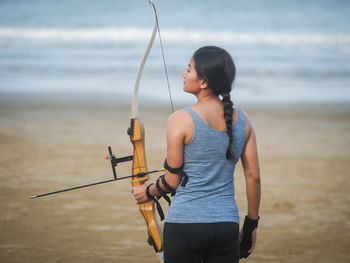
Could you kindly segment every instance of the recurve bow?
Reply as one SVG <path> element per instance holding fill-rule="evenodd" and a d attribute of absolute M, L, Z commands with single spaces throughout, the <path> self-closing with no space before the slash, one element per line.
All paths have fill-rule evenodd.
<path fill-rule="evenodd" d="M 133 145 L 133 151 L 132 174 L 147 172 L 147 167 L 145 151 L 145 135 L 143 123 L 138 116 L 138 93 L 140 80 L 145 63 L 154 41 L 158 25 L 156 11 L 153 2 L 149 0 L 153 13 L 154 18 L 152 34 L 146 50 L 142 59 L 137 73 L 133 92 L 131 108 L 131 123 L 128 132 L 131 142 Z M 139 205 L 139 209 L 144 219 L 147 226 L 148 238 L 148 243 L 153 246 L 158 258 L 159 262 L 162 262 L 163 240 L 162 231 L 156 219 L 155 212 L 155 205 L 153 200 L 150 200 Z M 149 179 L 149 175 L 147 174 L 141 177 L 133 177 L 131 182 L 132 186 L 136 186 L 144 184 Z"/>

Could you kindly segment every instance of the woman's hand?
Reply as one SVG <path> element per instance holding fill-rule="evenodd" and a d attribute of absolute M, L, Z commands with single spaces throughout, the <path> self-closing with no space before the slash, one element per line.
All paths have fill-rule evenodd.
<path fill-rule="evenodd" d="M 148 185 L 147 184 L 143 184 L 141 185 L 132 187 L 132 193 L 134 197 L 137 202 L 138 205 L 149 200 L 146 194 L 146 189 Z"/>
<path fill-rule="evenodd" d="M 242 249 L 241 253 L 240 258 L 245 257 L 245 258 L 249 256 L 253 251 L 255 247 L 257 238 L 257 229 L 254 229 L 252 233 L 251 234 L 251 245 L 250 249 L 243 249 L 245 248 L 241 247 L 241 251 Z M 242 228 L 239 234 L 239 242 L 240 244 L 243 239 L 243 228 Z M 248 239 L 249 241 L 249 238 Z"/>

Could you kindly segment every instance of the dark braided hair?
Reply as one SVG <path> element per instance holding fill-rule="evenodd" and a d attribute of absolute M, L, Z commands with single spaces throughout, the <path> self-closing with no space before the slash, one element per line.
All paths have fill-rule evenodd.
<path fill-rule="evenodd" d="M 195 69 L 199 79 L 203 79 L 216 96 L 221 96 L 224 110 L 224 117 L 226 125 L 226 132 L 229 138 L 229 144 L 226 153 L 226 159 L 234 161 L 236 160 L 232 147 L 233 137 L 232 131 L 233 113 L 233 104 L 230 98 L 230 94 L 236 71 L 234 63 L 229 53 L 225 50 L 219 47 L 213 46 L 205 46 L 196 50 L 193 56 Z"/>

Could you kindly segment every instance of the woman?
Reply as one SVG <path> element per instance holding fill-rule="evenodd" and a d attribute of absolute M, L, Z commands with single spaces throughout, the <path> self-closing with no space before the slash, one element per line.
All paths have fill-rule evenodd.
<path fill-rule="evenodd" d="M 171 192 L 174 196 L 168 212 L 164 227 L 164 258 L 166 263 L 179 262 L 224 262 L 238 262 L 240 257 L 247 257 L 255 248 L 260 198 L 260 182 L 259 167 L 255 133 L 249 118 L 241 109 L 234 107 L 230 97 L 230 93 L 235 76 L 235 67 L 231 57 L 228 52 L 221 48 L 213 46 L 206 46 L 197 50 L 191 59 L 187 70 L 183 72 L 184 82 L 183 90 L 196 96 L 198 102 L 190 107 L 175 112 L 169 117 L 167 129 L 167 158 L 165 164 L 166 174 L 157 180 L 156 184 L 138 186 L 133 188 L 133 194 L 138 203 L 143 202 L 156 196 L 164 196 L 164 192 Z M 246 189 L 248 205 L 248 212 L 242 229 L 239 234 L 239 215 L 234 196 L 234 183 L 233 176 L 236 163 L 240 157 L 246 181 Z"/>

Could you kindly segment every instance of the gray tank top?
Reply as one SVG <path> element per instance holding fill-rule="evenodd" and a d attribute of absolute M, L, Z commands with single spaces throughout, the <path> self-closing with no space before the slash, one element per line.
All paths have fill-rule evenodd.
<path fill-rule="evenodd" d="M 228 136 L 225 131 L 217 131 L 207 125 L 199 116 L 195 111 L 188 107 L 184 109 L 191 114 L 194 122 L 194 130 L 191 142 L 184 147 L 184 170 L 188 177 L 188 184 L 184 187 L 179 185 L 174 196 L 166 218 L 166 222 L 181 223 L 204 223 L 227 222 L 234 222 L 239 223 L 239 214 L 235 200 L 234 183 L 234 179 L 235 163 L 226 159 L 226 152 L 229 141 Z M 239 113 L 238 119 L 233 127 L 233 149 L 236 159 L 239 159 L 242 153 L 246 138 L 245 131 L 245 119 L 244 114 L 241 109 L 238 109 Z"/>

